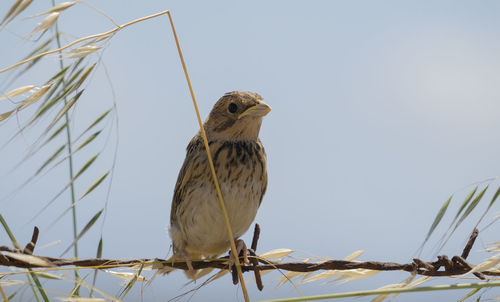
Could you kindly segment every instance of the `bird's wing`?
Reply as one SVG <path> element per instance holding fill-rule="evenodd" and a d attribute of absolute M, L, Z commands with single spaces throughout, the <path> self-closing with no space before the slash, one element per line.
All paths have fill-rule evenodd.
<path fill-rule="evenodd" d="M 257 153 L 257 158 L 259 162 L 262 166 L 262 173 L 263 173 L 262 177 L 262 181 L 263 185 L 261 194 L 259 202 L 259 208 L 261 204 L 264 196 L 266 192 L 267 188 L 268 179 L 267 170 L 266 165 L 267 167 L 267 159 L 264 147 L 260 139 L 258 139 L 257 143 L 260 148 L 258 148 Z"/>
<path fill-rule="evenodd" d="M 203 145 L 200 137 L 197 134 L 188 144 L 186 157 L 179 173 L 177 181 L 175 186 L 173 199 L 172 202 L 170 219 L 171 225 L 175 222 L 177 215 L 177 208 L 184 198 L 185 188 L 186 185 L 191 179 L 194 174 L 194 170 L 196 163 L 200 161 L 194 158 L 198 156 L 204 157 L 204 153 L 199 152 L 201 151 L 206 152 L 202 149 Z"/>

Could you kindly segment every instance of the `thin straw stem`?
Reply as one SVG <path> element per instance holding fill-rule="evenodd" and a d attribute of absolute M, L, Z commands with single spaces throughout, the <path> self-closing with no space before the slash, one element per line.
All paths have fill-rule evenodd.
<path fill-rule="evenodd" d="M 168 10 L 167 10 L 134 20 L 117 27 L 104 33 L 96 34 L 81 38 L 69 43 L 66 45 L 57 49 L 52 50 L 41 53 L 34 56 L 21 61 L 15 64 L 0 70 L 0 73 L 7 71 L 24 64 L 49 54 L 57 53 L 74 45 L 90 39 L 98 38 L 113 34 L 118 31 L 124 28 L 134 24 L 140 22 L 160 16 L 168 13 Z"/>
<path fill-rule="evenodd" d="M 208 142 L 201 118 L 193 90 L 182 53 L 177 35 L 175 29 L 172 17 L 171 16 L 170 11 L 167 11 L 178 51 L 181 62 L 190 92 L 200 128 L 201 135 L 202 135 L 214 183 L 217 193 L 219 201 L 226 225 L 226 227 L 231 246 L 231 252 L 235 260 L 235 264 L 241 284 L 244 297 L 246 302 L 250 301 L 244 280 L 238 257 L 229 219 L 217 177 L 213 163 Z"/>
<path fill-rule="evenodd" d="M 73 155 L 71 139 L 70 121 L 69 112 L 67 111 L 64 116 L 65 120 L 66 128 L 67 149 L 68 153 L 68 163 L 70 183 L 70 188 L 71 204 L 74 204 L 76 199 L 75 194 L 74 182 L 70 180 L 74 179 L 73 158 L 72 153 Z M 76 240 L 78 231 L 77 228 L 77 216 L 76 207 L 72 207 L 72 217 L 73 239 Z M 57 20 L 55 25 L 56 33 L 56 42 L 59 49 L 61 48 L 60 34 Z M 75 280 L 75 286 L 77 285 L 80 277 L 78 270 L 74 270 Z M 75 241 L 74 248 L 74 257 L 78 260 L 78 245 Z M 62 55 L 59 61 L 60 70 L 64 70 L 64 65 Z M 62 81 L 63 85 L 63 89 L 66 88 L 66 82 L 63 75 Z M 68 102 L 67 95 L 64 99 L 65 106 Z M 77 287 L 75 294 L 79 296 L 79 291 Z M 52 0 L 52 5 L 55 6 L 55 2 L 56 1 Z M 63 51 L 59 51 L 60 56 Z"/>

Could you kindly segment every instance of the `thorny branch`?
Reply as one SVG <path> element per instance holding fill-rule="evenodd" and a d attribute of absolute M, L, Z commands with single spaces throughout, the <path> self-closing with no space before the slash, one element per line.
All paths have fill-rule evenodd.
<path fill-rule="evenodd" d="M 331 260 L 315 263 L 294 262 L 284 263 L 275 263 L 257 256 L 255 252 L 261 228 L 256 223 L 252 244 L 249 253 L 250 264 L 241 266 L 243 272 L 254 271 L 257 286 L 261 291 L 263 286 L 259 271 L 278 269 L 297 272 L 309 272 L 321 270 L 339 270 L 366 269 L 382 271 L 389 271 L 400 270 L 427 276 L 448 276 L 461 275 L 470 271 L 474 265 L 469 264 L 466 259 L 478 235 L 478 230 L 474 229 L 461 255 L 450 258 L 446 255 L 438 256 L 435 262 L 427 262 L 414 258 L 412 263 L 404 264 L 389 262 L 366 261 L 366 262 L 338 260 Z M 154 268 L 158 268 L 167 266 L 185 270 L 189 269 L 185 262 L 172 262 L 161 259 L 136 259 L 132 260 L 102 259 L 97 258 L 77 260 L 33 255 L 39 231 L 35 226 L 32 239 L 23 250 L 0 246 L 0 266 L 11 266 L 23 268 L 58 267 L 67 266 L 101 268 L 131 266 L 145 264 L 152 264 Z M 192 261 L 193 269 L 213 268 L 228 269 L 227 264 L 228 256 L 213 260 L 204 260 Z M 484 280 L 486 275 L 491 276 L 500 276 L 500 271 L 484 271 L 473 273 L 477 277 Z M 31 259 L 20 256 L 29 255 Z M 233 278 L 233 282 L 237 283 L 238 279 Z M 240 260 L 244 259 L 241 255 Z"/>

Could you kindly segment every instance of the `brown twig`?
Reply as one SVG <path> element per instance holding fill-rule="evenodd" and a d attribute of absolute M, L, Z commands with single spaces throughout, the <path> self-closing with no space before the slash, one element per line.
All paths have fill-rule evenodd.
<path fill-rule="evenodd" d="M 254 251 L 256 251 L 259 238 L 260 234 L 260 225 L 257 223 L 256 222 L 254 229 L 254 233 L 252 241 L 251 248 Z"/>
<path fill-rule="evenodd" d="M 38 227 L 35 226 L 34 229 L 32 237 L 32 239 L 25 247 L 23 251 L 26 254 L 32 255 L 34 251 L 34 249 L 38 239 L 39 231 Z"/>
<path fill-rule="evenodd" d="M 257 258 L 257 256 L 255 252 L 257 248 L 258 241 L 260 234 L 260 225 L 256 223 L 255 225 L 253 238 L 252 242 L 251 247 L 249 250 L 250 256 L 254 256 L 253 257 L 249 259 L 251 263 L 254 268 L 254 274 L 256 282 L 257 287 L 261 292 L 263 288 L 264 287 L 262 281 L 260 271 L 258 268 L 258 264 L 259 262 Z"/>
<path fill-rule="evenodd" d="M 254 250 L 250 249 L 250 255 L 249 259 L 251 264 L 241 266 L 243 272 L 247 272 L 252 271 L 257 272 L 277 269 L 298 272 L 309 272 L 323 270 L 338 270 L 367 269 L 383 271 L 388 271 L 401 270 L 427 276 L 448 276 L 461 275 L 468 272 L 472 269 L 473 265 L 469 264 L 462 256 L 454 256 L 451 261 L 446 255 L 438 256 L 438 260 L 433 262 L 426 262 L 419 259 L 414 259 L 412 263 L 404 264 L 389 262 L 383 262 L 369 261 L 363 262 L 339 260 L 331 260 L 318 263 L 291 262 L 287 263 L 275 263 L 267 260 L 265 261 L 256 256 Z M 101 259 L 95 258 L 78 260 L 31 255 L 47 263 L 52 267 L 74 266 L 80 268 L 90 267 L 95 268 L 121 267 L 134 266 L 144 264 L 158 264 L 186 270 L 188 269 L 185 262 L 173 262 L 162 259 L 138 259 L 130 260 L 108 259 Z M 15 249 L 4 246 L 0 246 L 0 266 L 13 266 L 23 268 L 34 268 L 45 267 L 41 264 L 36 264 L 21 260 L 17 257 L 12 257 L 9 253 L 21 255 L 30 255 L 24 250 Z M 228 256 L 213 260 L 205 260 L 193 261 L 192 265 L 194 269 L 201 269 L 210 267 L 221 269 L 228 269 L 227 264 Z M 487 276 L 500 276 L 500 271 L 486 271 L 475 274 L 478 278 L 484 279 Z M 262 289 L 262 281 L 259 273 L 256 279 L 258 288 Z M 257 234 L 256 241 L 252 242 L 252 247 L 256 247 L 258 236 Z M 36 243 L 36 236 L 33 236 L 33 248 Z M 258 233 L 258 227 L 255 232 Z"/>
<path fill-rule="evenodd" d="M 464 260 L 467 259 L 468 256 L 472 247 L 474 244 L 479 232 L 477 228 L 474 228 L 473 232 L 472 232 L 466 245 L 464 248 L 464 249 L 461 256 Z"/>
<path fill-rule="evenodd" d="M 452 259 L 453 262 L 457 262 L 457 264 L 462 266 L 466 269 L 471 271 L 472 267 L 463 257 L 459 256 L 456 256 L 452 258 Z M 477 277 L 483 280 L 487 279 L 483 276 L 485 275 L 480 272 L 474 272 L 473 274 Z"/>

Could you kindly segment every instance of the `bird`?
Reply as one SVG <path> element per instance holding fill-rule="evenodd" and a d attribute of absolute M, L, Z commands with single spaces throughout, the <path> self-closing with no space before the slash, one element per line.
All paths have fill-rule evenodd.
<path fill-rule="evenodd" d="M 243 91 L 232 91 L 223 95 L 214 105 L 203 125 L 205 130 L 215 170 L 225 205 L 231 228 L 233 238 L 238 246 L 237 253 L 246 248 L 243 241 L 239 239 L 248 229 L 254 220 L 267 188 L 266 154 L 259 135 L 263 117 L 270 112 L 271 108 L 258 93 Z M 196 271 L 193 269 L 191 260 L 216 258 L 228 250 L 230 246 L 226 224 L 217 194 L 201 132 L 199 130 L 186 147 L 186 156 L 175 185 L 171 208 L 169 233 L 172 240 L 173 256 L 168 259 L 186 261 L 188 268 L 187 276 L 195 280 Z"/>

